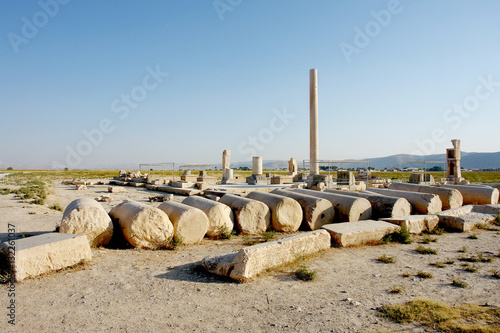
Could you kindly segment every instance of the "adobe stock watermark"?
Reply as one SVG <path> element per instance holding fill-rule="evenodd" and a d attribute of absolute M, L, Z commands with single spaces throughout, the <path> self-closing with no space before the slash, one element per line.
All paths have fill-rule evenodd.
<path fill-rule="evenodd" d="M 6 248 L 6 253 L 5 255 L 8 261 L 10 268 L 6 284 L 7 286 L 8 306 L 6 306 L 7 310 L 7 320 L 8 324 L 12 325 L 16 325 L 16 288 L 15 281 L 16 269 L 14 264 L 16 255 L 16 226 L 8 222 L 7 231 L 8 239 L 6 243 L 8 245 Z"/>
<path fill-rule="evenodd" d="M 101 119 L 96 127 L 89 130 L 85 129 L 81 132 L 84 138 L 79 141 L 74 147 L 69 145 L 65 146 L 66 152 L 65 164 L 57 162 L 52 162 L 52 168 L 77 168 L 82 162 L 84 157 L 88 156 L 93 152 L 94 148 L 101 145 L 106 135 L 112 134 L 116 127 L 116 122 L 106 117 Z M 117 115 L 120 120 L 125 120 L 130 115 L 131 111 L 139 107 L 141 102 L 145 100 L 150 92 L 158 88 L 159 86 L 169 74 L 161 71 L 159 64 L 154 69 L 148 65 L 145 69 L 147 73 L 142 79 L 142 83 L 132 88 L 129 93 L 123 94 L 118 98 L 113 101 L 110 108 L 113 113 Z"/>
<path fill-rule="evenodd" d="M 258 156 L 258 151 L 264 150 L 268 144 L 274 140 L 276 134 L 282 132 L 291 121 L 296 118 L 296 115 L 287 112 L 286 107 L 281 110 L 277 110 L 275 109 L 272 111 L 274 115 L 269 121 L 268 126 L 260 129 L 256 135 L 250 135 L 238 145 L 237 149 L 239 154 L 246 156 L 250 159 L 254 156 Z"/>
<path fill-rule="evenodd" d="M 243 2 L 243 0 L 216 0 L 214 1 L 213 2 L 213 6 L 220 20 L 220 21 L 224 21 L 224 16 L 226 12 L 231 12 Z"/>
<path fill-rule="evenodd" d="M 49 23 L 50 19 L 55 17 L 60 12 L 60 5 L 67 5 L 71 0 L 38 0 L 38 5 L 41 9 L 33 14 L 31 18 L 23 17 L 21 18 L 22 24 L 20 34 L 8 32 L 7 37 L 15 53 L 19 53 L 19 47 L 23 44 L 28 44 L 29 41 L 38 35 L 39 29 L 41 29 Z"/>
<path fill-rule="evenodd" d="M 477 77 L 479 82 L 474 89 L 474 92 L 464 98 L 460 103 L 456 103 L 451 107 L 445 110 L 443 114 L 443 119 L 446 125 L 456 130 L 461 126 L 464 120 L 468 118 L 478 110 L 482 102 L 486 101 L 500 86 L 500 82 L 496 82 L 491 74 L 486 77 L 482 76 Z M 436 151 L 436 145 L 450 140 L 450 137 L 442 127 L 435 127 L 431 133 L 430 138 L 414 141 L 418 149 L 412 152 L 413 155 L 425 155 L 434 154 Z"/>
<path fill-rule="evenodd" d="M 363 29 L 357 26 L 353 29 L 355 33 L 352 43 L 341 42 L 339 46 L 348 64 L 352 62 L 352 55 L 361 53 L 362 50 L 369 46 L 373 39 L 380 35 L 382 29 L 387 27 L 391 22 L 394 15 L 400 14 L 403 10 L 400 0 L 389 0 L 385 9 L 378 11 L 371 11 L 370 14 L 374 18 L 365 24 Z"/>

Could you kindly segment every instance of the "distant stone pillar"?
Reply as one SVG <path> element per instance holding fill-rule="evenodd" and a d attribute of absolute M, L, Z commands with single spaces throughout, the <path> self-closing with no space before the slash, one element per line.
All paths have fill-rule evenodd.
<path fill-rule="evenodd" d="M 229 150 L 224 150 L 223 153 L 222 165 L 223 173 L 223 179 L 233 179 L 231 178 L 233 177 L 229 178 L 230 163 L 230 159 L 231 151 Z"/>
<path fill-rule="evenodd" d="M 460 140 L 454 139 L 450 141 L 452 142 L 454 148 L 448 149 L 446 150 L 447 164 L 447 177 L 454 181 L 456 184 L 463 180 L 461 176 L 461 165 L 460 160 L 461 162 Z"/>
<path fill-rule="evenodd" d="M 291 158 L 289 161 L 289 175 L 295 176 L 297 173 L 298 169 L 297 164 L 297 160 L 295 158 Z"/>
<path fill-rule="evenodd" d="M 317 75 L 317 69 L 311 69 L 310 72 L 310 174 L 319 174 L 319 146 L 318 123 L 318 98 Z"/>
<path fill-rule="evenodd" d="M 252 167 L 253 171 L 252 174 L 255 175 L 262 175 L 263 171 L 262 170 L 262 157 L 258 156 L 254 156 L 252 160 Z"/>

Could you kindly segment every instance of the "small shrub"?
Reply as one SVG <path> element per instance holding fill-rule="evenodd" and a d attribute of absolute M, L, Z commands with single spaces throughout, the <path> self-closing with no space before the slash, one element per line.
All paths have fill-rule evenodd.
<path fill-rule="evenodd" d="M 2 195 L 6 195 L 11 193 L 11 190 L 7 188 L 4 188 L 0 189 L 0 194 Z"/>
<path fill-rule="evenodd" d="M 493 259 L 492 257 L 488 256 L 487 257 L 482 254 L 483 253 L 478 252 L 476 256 L 471 256 L 461 257 L 457 258 L 461 261 L 470 262 L 476 262 L 491 263 Z"/>
<path fill-rule="evenodd" d="M 468 236 L 469 239 L 474 239 L 474 240 L 478 239 L 478 237 L 475 233 Z"/>
<path fill-rule="evenodd" d="M 467 252 L 467 250 L 466 246 L 464 246 L 458 250 L 458 252 L 465 253 Z"/>
<path fill-rule="evenodd" d="M 492 272 L 492 277 L 499 279 L 500 279 L 500 270 L 494 269 L 490 270 L 491 274 Z"/>
<path fill-rule="evenodd" d="M 437 235 L 441 235 L 445 233 L 445 229 L 440 227 L 437 227 L 431 231 L 426 232 L 429 234 Z"/>
<path fill-rule="evenodd" d="M 389 290 L 390 293 L 395 294 L 400 294 L 404 292 L 405 292 L 405 287 L 401 285 L 397 286 L 392 286 Z"/>
<path fill-rule="evenodd" d="M 465 271 L 474 273 L 477 272 L 478 268 L 476 265 L 472 265 L 472 266 L 467 263 L 464 266 L 463 270 Z"/>
<path fill-rule="evenodd" d="M 173 250 L 177 250 L 183 245 L 183 241 L 182 237 L 172 237 L 169 243 L 168 248 L 168 249 Z"/>
<path fill-rule="evenodd" d="M 469 285 L 467 283 L 461 280 L 455 279 L 452 280 L 452 285 L 460 288 L 465 288 Z"/>
<path fill-rule="evenodd" d="M 278 232 L 272 229 L 266 231 L 262 236 L 265 242 L 271 241 L 272 240 L 277 237 L 278 233 Z"/>
<path fill-rule="evenodd" d="M 377 261 L 388 264 L 391 263 L 395 263 L 396 261 L 397 260 L 393 257 L 387 257 L 386 254 L 383 255 L 377 258 Z"/>
<path fill-rule="evenodd" d="M 243 238 L 243 244 L 249 246 L 254 245 L 260 242 L 260 239 L 253 238 L 247 235 L 246 234 Z"/>
<path fill-rule="evenodd" d="M 427 248 L 421 245 L 419 245 L 416 249 L 417 252 L 421 254 L 428 254 L 437 255 L 437 250 L 435 249 Z"/>
<path fill-rule="evenodd" d="M 498 226 L 500 226 L 500 212 L 496 217 L 497 218 L 493 221 L 493 225 L 494 224 Z"/>
<path fill-rule="evenodd" d="M 60 205 L 56 204 L 53 205 L 48 208 L 58 211 L 61 211 L 62 213 L 63 209 Z"/>
<path fill-rule="evenodd" d="M 430 263 L 430 265 L 435 266 L 439 268 L 444 268 L 447 266 L 444 263 L 440 262 L 433 262 L 435 263 Z"/>
<path fill-rule="evenodd" d="M 295 276 L 299 279 L 303 281 L 312 281 L 316 278 L 317 272 L 316 270 L 309 270 L 306 266 L 302 266 L 295 271 Z"/>
<path fill-rule="evenodd" d="M 424 279 L 428 279 L 433 278 L 433 275 L 430 273 L 422 271 L 419 271 L 416 276 Z"/>
<path fill-rule="evenodd" d="M 431 243 L 432 242 L 437 242 L 437 238 L 430 237 L 429 235 L 424 235 L 424 236 L 421 242 L 427 244 Z"/>
<path fill-rule="evenodd" d="M 413 275 L 409 272 L 404 272 L 403 274 L 402 272 L 402 277 L 410 277 Z"/>
<path fill-rule="evenodd" d="M 383 244 L 384 243 L 398 242 L 404 244 L 408 244 L 412 243 L 411 236 L 406 227 L 406 226 L 402 225 L 400 231 L 396 232 L 394 232 L 385 236 L 382 240 Z"/>
<path fill-rule="evenodd" d="M 35 212 L 32 211 L 28 212 L 28 214 L 33 215 L 37 213 Z"/>
<path fill-rule="evenodd" d="M 455 261 L 453 259 L 447 258 L 445 262 L 444 263 L 448 265 L 453 265 Z"/>
<path fill-rule="evenodd" d="M 233 230 L 230 230 L 227 226 L 223 225 L 218 228 L 218 230 L 217 234 L 215 238 L 218 239 L 229 239 L 231 238 L 233 234 Z"/>

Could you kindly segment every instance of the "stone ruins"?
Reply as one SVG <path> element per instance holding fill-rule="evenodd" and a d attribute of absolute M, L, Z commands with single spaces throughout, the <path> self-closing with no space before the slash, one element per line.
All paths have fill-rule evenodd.
<path fill-rule="evenodd" d="M 246 235 L 261 235 L 271 228 L 277 232 L 290 234 L 281 239 L 251 246 L 229 253 L 206 257 L 201 263 L 208 271 L 238 280 L 250 280 L 267 269 L 294 261 L 298 255 L 310 254 L 332 247 L 361 245 L 379 241 L 386 235 L 405 228 L 415 234 L 430 231 L 439 226 L 460 232 L 471 230 L 478 223 L 491 223 L 500 212 L 499 197 L 500 184 L 471 184 L 462 177 L 460 162 L 460 140 L 452 140 L 453 148 L 446 149 L 447 177 L 437 179 L 422 173 L 411 174 L 409 182 L 394 182 L 372 176 L 369 171 L 357 176 L 350 170 L 336 170 L 336 178 L 329 172 L 320 172 L 318 121 L 318 98 L 317 69 L 310 69 L 310 135 L 309 170 L 300 169 L 296 159 L 292 157 L 288 163 L 288 172 L 280 175 L 264 174 L 262 156 L 252 157 L 252 174 L 247 177 L 235 174 L 231 166 L 231 151 L 227 149 L 222 152 L 222 178 L 207 170 L 192 171 L 187 169 L 179 178 L 160 177 L 121 170 L 115 178 L 98 184 L 76 180 L 63 182 L 69 186 L 78 186 L 85 193 L 83 186 L 104 186 L 110 193 L 97 199 L 110 202 L 119 192 L 126 196 L 136 187 L 143 187 L 156 195 L 150 198 L 151 204 L 125 200 L 106 213 L 99 201 L 88 198 L 77 199 L 69 204 L 65 209 L 58 233 L 39 235 L 18 241 L 16 257 L 9 258 L 18 281 L 85 260 L 91 260 L 91 247 L 105 246 L 111 242 L 124 242 L 134 247 L 148 249 L 169 248 L 173 243 L 194 244 L 205 238 L 217 238 L 235 233 Z M 2 248 L 7 249 L 9 244 L 3 243 Z"/>

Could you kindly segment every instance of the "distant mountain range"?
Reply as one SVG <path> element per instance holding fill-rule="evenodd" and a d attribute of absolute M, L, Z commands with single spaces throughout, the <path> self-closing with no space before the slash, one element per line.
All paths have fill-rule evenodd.
<path fill-rule="evenodd" d="M 398 154 L 385 157 L 362 159 L 360 163 L 344 163 L 342 167 L 347 168 L 366 167 L 368 161 L 370 167 L 377 169 L 386 169 L 413 167 L 420 168 L 424 166 L 424 163 L 413 163 L 411 162 L 432 161 L 443 161 L 440 163 L 426 163 L 425 166 L 428 168 L 435 166 L 442 166 L 445 161 L 445 154 L 424 155 L 424 156 L 404 154 Z M 462 152 L 461 164 L 464 169 L 489 169 L 500 168 L 500 152 L 487 153 L 467 152 Z M 138 164 L 130 163 L 119 163 L 115 164 L 104 164 L 96 165 L 91 169 L 104 170 L 117 170 L 121 169 L 128 170 L 134 170 L 138 169 Z M 288 161 L 282 160 L 263 160 L 263 168 L 268 170 L 288 168 Z M 9 165 L 16 169 L 53 169 L 53 166 L 47 166 L 15 165 Z M 231 162 L 231 168 L 247 167 L 252 168 L 252 161 L 246 161 L 242 162 Z M 215 163 L 212 167 L 222 168 L 221 163 Z M 303 167 L 303 162 L 299 159 L 298 164 L 299 168 Z M 176 169 L 186 163 L 176 163 Z M 1 164 L 0 168 L 6 168 L 7 164 Z M 335 164 L 340 167 L 340 163 Z M 169 165 L 167 169 L 172 168 Z"/>
<path fill-rule="evenodd" d="M 367 167 L 367 161 L 369 166 L 378 169 L 389 168 L 387 169 L 413 167 L 419 168 L 424 167 L 423 161 L 442 161 L 439 163 L 425 163 L 425 167 L 429 168 L 435 166 L 443 166 L 446 160 L 444 154 L 422 155 L 424 156 L 404 154 L 398 154 L 385 157 L 372 158 L 360 160 L 362 163 L 344 163 L 343 167 L 348 168 Z M 464 169 L 481 169 L 500 168 L 500 152 L 488 153 L 462 152 L 461 164 Z M 278 160 L 265 160 L 263 163 L 263 169 L 279 169 L 288 167 L 288 161 Z M 251 162 L 233 163 L 231 167 L 236 168 L 241 166 L 251 168 Z M 302 161 L 298 161 L 299 169 L 302 165 Z M 339 164 L 334 164 L 338 166 Z"/>

